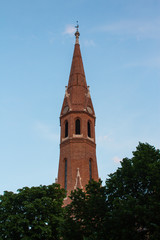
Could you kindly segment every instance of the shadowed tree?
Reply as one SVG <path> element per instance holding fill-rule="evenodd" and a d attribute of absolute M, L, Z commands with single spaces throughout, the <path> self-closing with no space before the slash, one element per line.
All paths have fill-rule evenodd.
<path fill-rule="evenodd" d="M 56 184 L 48 186 L 44 186 L 20 189 L 17 194 L 10 192 L 6 192 L 0 196 L 0 240 L 6 239 L 11 240 L 15 239 L 30 240 L 35 239 L 56 240 L 60 239 L 67 240 L 149 240 L 160 240 L 160 151 L 146 143 L 139 143 L 139 144 L 131 159 L 125 157 L 121 163 L 121 167 L 114 173 L 109 175 L 104 187 L 100 181 L 98 182 L 91 180 L 86 187 L 85 191 L 78 189 L 72 192 L 70 197 L 72 201 L 66 208 L 62 207 L 65 191 Z"/>
<path fill-rule="evenodd" d="M 72 201 L 66 208 L 65 220 L 66 220 L 63 233 L 64 235 L 64 239 L 75 239 L 79 240 L 86 239 L 108 239 L 106 234 L 107 230 L 107 224 L 106 226 L 107 216 L 106 191 L 105 188 L 101 186 L 101 181 L 97 182 L 92 179 L 87 186 L 85 191 L 78 189 L 72 192 L 70 197 Z"/>
<path fill-rule="evenodd" d="M 126 158 L 125 157 L 121 163 L 121 167 L 114 173 L 109 175 L 109 177 L 106 181 L 106 185 L 102 187 L 101 182 L 95 182 L 92 180 L 86 187 L 86 192 L 79 189 L 71 193 L 72 203 L 66 208 L 64 232 L 64 239 L 75 239 L 80 240 L 84 239 L 127 240 L 151 240 L 160 239 L 160 158 L 160 151 L 149 145 L 150 144 L 139 143 L 139 144 L 131 159 Z"/>
<path fill-rule="evenodd" d="M 110 233 L 114 240 L 127 239 L 137 239 L 135 240 L 146 239 L 160 239 L 160 171 L 160 151 L 155 149 L 154 147 L 146 143 L 146 144 L 140 142 L 137 148 L 133 153 L 133 157 L 131 159 L 125 158 L 121 163 L 121 167 L 114 173 L 109 175 L 110 178 L 106 180 L 107 200 L 109 210 L 112 216 L 112 226 Z"/>
<path fill-rule="evenodd" d="M 18 190 L 18 193 L 8 192 L 4 192 L 4 195 L 0 195 L 0 239 L 6 239 L 11 240 L 15 239 L 17 240 L 21 239 L 25 240 L 34 239 L 43 239 L 48 240 L 59 239 L 60 225 L 63 220 L 63 209 L 62 207 L 64 195 L 65 197 L 64 190 L 57 184 L 53 184 L 53 185 L 28 188 L 28 187 Z"/>

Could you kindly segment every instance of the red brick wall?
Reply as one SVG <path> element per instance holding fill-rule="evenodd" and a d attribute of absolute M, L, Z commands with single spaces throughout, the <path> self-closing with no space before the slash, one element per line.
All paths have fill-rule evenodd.
<path fill-rule="evenodd" d="M 90 178 L 89 169 L 89 159 L 92 159 L 92 177 L 94 180 L 98 180 L 98 173 L 96 157 L 95 131 L 95 118 L 89 114 L 85 112 L 70 112 L 61 118 L 61 133 L 60 156 L 59 165 L 58 178 L 58 182 L 63 188 L 65 183 L 65 159 L 67 159 L 67 190 L 69 194 L 71 190 L 73 190 L 76 183 L 77 168 L 79 168 L 81 178 L 81 182 L 84 189 Z M 75 135 L 75 121 L 78 117 L 81 121 L 81 136 Z M 87 125 L 88 119 L 91 123 L 91 139 L 87 136 L 88 134 Z M 68 122 L 68 137 L 64 139 L 65 133 L 65 123 L 66 119 Z"/>

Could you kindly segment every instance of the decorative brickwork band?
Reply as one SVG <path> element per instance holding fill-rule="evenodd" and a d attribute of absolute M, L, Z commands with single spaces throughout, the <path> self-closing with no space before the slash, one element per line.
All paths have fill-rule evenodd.
<path fill-rule="evenodd" d="M 83 189 L 83 187 L 81 183 L 81 180 L 79 168 L 77 168 L 77 172 L 76 183 L 74 187 L 74 189 L 80 188 L 78 189 Z"/>

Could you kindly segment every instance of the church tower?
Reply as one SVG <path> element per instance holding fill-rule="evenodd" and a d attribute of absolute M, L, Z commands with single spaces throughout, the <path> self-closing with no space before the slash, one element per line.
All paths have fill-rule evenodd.
<path fill-rule="evenodd" d="M 60 116 L 61 135 L 60 140 L 60 154 L 58 174 L 58 182 L 61 186 L 67 190 L 67 197 L 71 191 L 77 188 L 85 189 L 85 185 L 92 179 L 98 181 L 98 173 L 96 155 L 95 130 L 95 122 L 96 118 L 90 94 L 89 88 L 87 85 L 83 65 L 80 48 L 79 42 L 79 38 L 80 34 L 78 30 L 78 25 L 76 26 L 77 30 L 75 34 L 76 39 L 75 44 L 72 62 L 68 84 L 66 87 L 65 94 Z M 70 201 L 66 197 L 65 204 L 66 204 Z"/>

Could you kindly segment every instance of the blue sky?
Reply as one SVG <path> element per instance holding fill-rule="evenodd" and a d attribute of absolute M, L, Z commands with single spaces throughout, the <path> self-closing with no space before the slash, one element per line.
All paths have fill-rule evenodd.
<path fill-rule="evenodd" d="M 139 141 L 148 143 L 160 149 L 160 0 L 102 0 L 98 1 L 94 0 L 62 0 L 58 1 L 52 0 L 13 0 L 0 1 L 0 138 L 0 194 L 5 190 L 14 191 L 25 186 L 34 186 L 51 184 L 57 176 L 59 157 L 59 140 L 60 134 L 59 117 L 70 70 L 74 46 L 74 27 L 79 20 L 80 42 L 87 83 L 90 87 L 91 95 L 97 117 L 96 124 L 97 156 L 99 175 L 104 182 L 109 173 L 113 172 L 120 166 L 119 161 L 125 157 L 131 157 Z"/>

